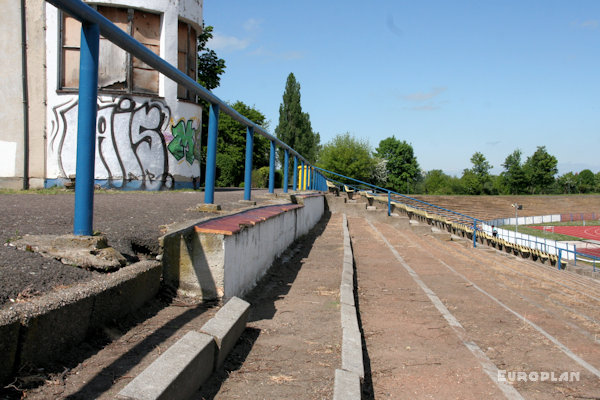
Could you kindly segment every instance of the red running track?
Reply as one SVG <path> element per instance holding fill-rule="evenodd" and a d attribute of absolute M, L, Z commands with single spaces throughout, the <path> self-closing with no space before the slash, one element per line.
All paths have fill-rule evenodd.
<path fill-rule="evenodd" d="M 600 241 L 600 226 L 554 226 L 552 231 L 549 226 L 546 230 L 544 226 L 529 226 L 532 228 L 544 231 L 551 231 L 558 234 L 562 234 L 587 239 L 596 240 Z"/>
<path fill-rule="evenodd" d="M 600 241 L 600 226 L 554 226 L 552 230 L 549 226 L 546 230 L 544 226 L 529 226 L 532 228 L 544 231 L 552 231 L 557 234 L 561 234 L 587 239 L 596 240 Z M 600 247 L 595 249 L 578 249 L 578 253 L 579 252 L 595 256 L 600 258 Z"/>

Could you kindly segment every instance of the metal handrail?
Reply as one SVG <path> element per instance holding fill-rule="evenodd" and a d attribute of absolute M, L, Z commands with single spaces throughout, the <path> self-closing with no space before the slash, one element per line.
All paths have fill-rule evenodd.
<path fill-rule="evenodd" d="M 388 193 L 392 195 L 396 196 L 425 205 L 429 207 L 432 207 L 442 211 L 463 217 L 473 222 L 479 223 L 483 221 L 482 220 L 451 210 L 447 209 L 431 203 L 402 194 L 389 189 L 388 189 L 372 184 L 337 173 L 318 167 L 313 167 L 316 169 L 324 173 L 328 174 L 332 174 L 341 178 L 348 179 L 374 189 L 378 190 L 383 193 Z M 422 209 L 416 206 L 415 206 L 415 208 Z"/>
<path fill-rule="evenodd" d="M 287 174 L 289 155 L 294 157 L 294 166 L 300 160 L 303 168 L 307 168 L 311 172 L 310 189 L 322 190 L 325 185 L 324 177 L 316 171 L 309 161 L 287 144 L 269 133 L 263 128 L 242 115 L 225 102 L 184 73 L 154 53 L 88 5 L 79 0 L 45 0 L 49 3 L 69 14 L 82 23 L 80 55 L 79 110 L 78 119 L 74 235 L 92 235 L 95 144 L 95 127 L 97 104 L 98 52 L 100 35 L 139 59 L 165 76 L 194 93 L 200 98 L 210 103 L 208 132 L 205 194 L 204 203 L 213 203 L 214 197 L 218 119 L 220 110 L 247 128 L 244 200 L 250 200 L 250 176 L 248 172 L 252 167 L 252 136 L 255 132 L 268 139 L 271 143 L 270 158 L 269 193 L 274 193 L 275 145 L 284 150 L 285 160 L 284 193 L 288 190 Z M 296 181 L 292 183 L 295 189 Z"/>

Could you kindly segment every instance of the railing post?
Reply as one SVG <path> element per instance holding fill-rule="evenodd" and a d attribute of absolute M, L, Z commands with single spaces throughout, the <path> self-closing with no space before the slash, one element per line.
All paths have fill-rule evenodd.
<path fill-rule="evenodd" d="M 305 189 L 305 165 L 303 160 L 301 160 L 300 179 L 300 189 L 301 191 Z"/>
<path fill-rule="evenodd" d="M 391 193 L 392 192 L 388 191 L 388 216 L 391 216 Z"/>
<path fill-rule="evenodd" d="M 275 143 L 272 139 L 270 142 L 270 157 L 269 178 L 269 193 L 274 193 L 275 181 Z"/>
<path fill-rule="evenodd" d="M 297 184 L 298 182 L 298 160 L 297 156 L 294 156 L 294 160 L 293 177 L 293 191 L 296 191 L 298 186 Z"/>
<path fill-rule="evenodd" d="M 284 174 L 283 181 L 284 179 L 283 186 L 283 191 L 284 193 L 288 193 L 288 189 L 289 169 L 289 153 L 288 149 L 284 149 Z"/>
<path fill-rule="evenodd" d="M 558 250 L 558 254 L 557 267 L 559 271 L 561 268 L 562 249 L 559 248 Z"/>
<path fill-rule="evenodd" d="M 99 44 L 99 29 L 98 25 L 83 22 L 81 31 L 79 99 L 78 106 L 78 122 L 76 168 L 75 202 L 74 209 L 74 235 L 93 235 L 93 217 L 95 152 L 97 103 L 98 66 Z"/>
<path fill-rule="evenodd" d="M 573 250 L 574 258 L 574 264 L 576 267 L 577 263 L 576 265 L 577 259 L 577 248 L 575 244 L 574 247 L 574 252 Z"/>
<path fill-rule="evenodd" d="M 214 190 L 215 186 L 216 164 L 217 141 L 218 131 L 219 107 L 218 104 L 210 104 L 209 115 L 208 136 L 207 145 L 206 171 L 205 186 L 205 191 L 204 202 L 207 204 L 214 204 Z"/>
<path fill-rule="evenodd" d="M 245 169 L 244 190 L 244 200 L 249 201 L 251 200 L 251 180 L 253 161 L 253 144 L 254 128 L 250 126 L 247 127 L 246 142 Z"/>
<path fill-rule="evenodd" d="M 474 220 L 473 223 L 473 247 L 475 248 L 477 247 L 476 242 L 477 228 L 476 224 L 476 220 Z"/>

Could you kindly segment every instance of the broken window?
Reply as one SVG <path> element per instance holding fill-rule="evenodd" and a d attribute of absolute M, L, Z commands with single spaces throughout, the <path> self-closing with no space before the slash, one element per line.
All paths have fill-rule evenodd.
<path fill-rule="evenodd" d="M 99 46 L 99 58 L 98 87 L 100 91 L 116 92 L 158 94 L 159 80 L 158 72 L 101 36 Z M 97 11 L 159 56 L 160 50 L 160 15 L 138 10 L 103 6 L 97 6 Z M 78 89 L 79 83 L 79 57 L 81 24 L 73 18 L 63 13 L 61 31 L 61 70 L 60 89 Z"/>
<path fill-rule="evenodd" d="M 197 80 L 196 69 L 197 71 L 197 32 L 191 25 L 179 20 L 178 27 L 178 69 L 190 77 L 195 81 Z M 191 101 L 195 101 L 196 98 L 195 93 L 178 84 L 178 98 Z"/>

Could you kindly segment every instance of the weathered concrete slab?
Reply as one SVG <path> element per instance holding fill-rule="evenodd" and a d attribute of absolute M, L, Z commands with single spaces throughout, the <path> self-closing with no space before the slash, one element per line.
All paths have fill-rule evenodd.
<path fill-rule="evenodd" d="M 147 260 L 112 273 L 101 281 L 84 282 L 59 291 L 51 292 L 22 303 L 16 303 L 9 308 L 0 312 L 0 375 L 5 377 L 14 373 L 16 368 L 26 365 L 44 366 L 63 354 L 68 350 L 85 339 L 90 330 L 110 320 L 118 319 L 131 312 L 156 295 L 160 286 L 161 266 L 159 262 Z M 18 324 L 18 330 L 14 326 L 15 320 Z"/>
<path fill-rule="evenodd" d="M 221 205 L 217 204 L 213 204 L 199 203 L 196 207 L 196 211 L 203 212 L 218 212 L 222 209 Z"/>
<path fill-rule="evenodd" d="M 245 328 L 248 317 L 250 307 L 249 303 L 236 297 L 232 297 L 216 314 L 216 315 L 201 327 L 201 332 L 209 335 L 214 338 L 216 344 L 215 369 L 220 367 L 235 344 L 241 335 Z"/>
<path fill-rule="evenodd" d="M 214 360 L 215 344 L 211 336 L 198 332 L 190 331 L 164 353 L 139 375 L 135 378 L 118 394 L 118 398 L 146 400 L 157 399 L 188 399 L 212 373 Z"/>
<path fill-rule="evenodd" d="M 402 216 L 396 213 L 392 213 L 387 221 L 388 223 L 398 229 L 409 229 L 410 227 L 410 219 L 406 216 Z"/>
<path fill-rule="evenodd" d="M 45 257 L 54 258 L 65 264 L 105 271 L 110 271 L 118 269 L 126 264 L 126 259 L 113 248 L 108 246 L 106 239 L 103 235 L 93 236 L 55 235 L 26 235 L 21 238 L 11 242 L 10 245 L 25 251 L 32 251 L 40 254 Z"/>
<path fill-rule="evenodd" d="M 431 228 L 431 232 L 430 234 L 435 238 L 439 240 L 446 241 L 450 241 L 452 240 L 452 236 L 449 232 L 441 230 L 438 228 L 433 227 Z"/>
<path fill-rule="evenodd" d="M 162 272 L 162 268 L 159 262 L 147 260 L 132 265 L 119 271 L 119 274 L 112 274 L 112 276 L 98 287 L 98 292 L 94 297 L 94 305 L 90 321 L 90 327 L 95 327 L 103 324 L 108 321 L 117 320 L 138 309 L 145 303 L 157 295 L 160 289 Z"/>
<path fill-rule="evenodd" d="M 347 199 L 345 196 L 335 196 L 331 194 L 327 194 L 326 197 L 327 204 L 328 208 L 331 212 L 344 212 L 344 207 L 346 203 Z"/>
<path fill-rule="evenodd" d="M 361 400 L 361 386 L 360 377 L 355 373 L 339 369 L 336 369 L 335 373 L 334 392 L 333 400 Z"/>
<path fill-rule="evenodd" d="M 23 318 L 23 331 L 20 338 L 20 365 L 32 364 L 37 365 L 44 365 L 68 350 L 74 345 L 83 341 L 89 328 L 94 300 L 92 295 L 76 299 L 70 299 L 65 303 L 54 303 L 51 309 L 32 310 L 31 314 L 26 312 Z"/>
<path fill-rule="evenodd" d="M 411 220 L 410 223 L 410 229 L 414 232 L 418 234 L 431 234 L 431 227 L 427 224 Z"/>

